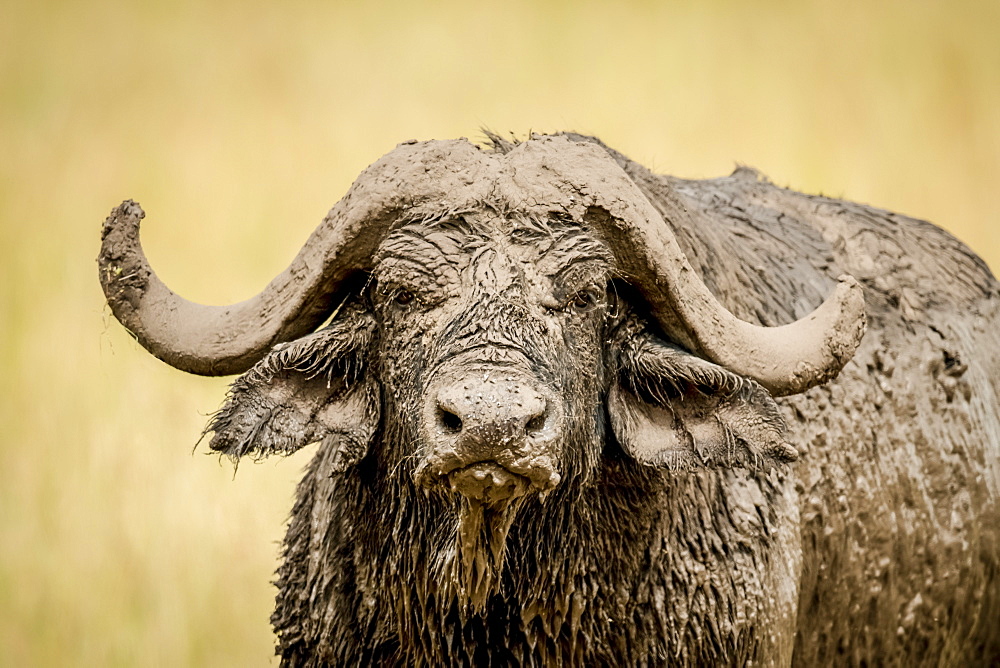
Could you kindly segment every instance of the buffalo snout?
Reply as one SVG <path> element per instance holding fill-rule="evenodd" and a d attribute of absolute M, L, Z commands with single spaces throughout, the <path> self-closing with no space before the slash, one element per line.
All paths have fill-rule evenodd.
<path fill-rule="evenodd" d="M 546 491 L 558 484 L 557 450 L 562 440 L 562 412 L 559 398 L 529 373 L 519 370 L 486 367 L 441 374 L 427 389 L 422 418 L 427 454 L 417 478 L 426 485 L 444 485 L 474 500 L 491 503 L 504 501 L 534 491 Z"/>

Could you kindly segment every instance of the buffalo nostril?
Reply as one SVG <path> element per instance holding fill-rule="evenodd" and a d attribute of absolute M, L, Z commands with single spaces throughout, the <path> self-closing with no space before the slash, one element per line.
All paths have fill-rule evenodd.
<path fill-rule="evenodd" d="M 459 416 L 445 408 L 439 406 L 438 413 L 438 423 L 444 432 L 449 433 L 457 433 L 461 431 L 463 426 L 463 421 Z"/>
<path fill-rule="evenodd" d="M 546 420 L 543 412 L 531 418 L 525 425 L 526 434 L 530 437 L 536 436 L 544 429 Z"/>

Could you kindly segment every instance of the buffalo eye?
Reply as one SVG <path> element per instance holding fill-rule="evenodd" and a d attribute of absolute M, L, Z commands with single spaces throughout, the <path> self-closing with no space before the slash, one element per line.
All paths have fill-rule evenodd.
<path fill-rule="evenodd" d="M 584 310 L 590 307 L 594 301 L 593 297 L 589 292 L 581 291 L 576 294 L 571 302 L 572 307 L 577 310 Z"/>
<path fill-rule="evenodd" d="M 411 303 L 414 298 L 414 294 L 407 290 L 400 290 L 395 294 L 394 301 L 398 304 L 403 305 L 407 305 Z"/>

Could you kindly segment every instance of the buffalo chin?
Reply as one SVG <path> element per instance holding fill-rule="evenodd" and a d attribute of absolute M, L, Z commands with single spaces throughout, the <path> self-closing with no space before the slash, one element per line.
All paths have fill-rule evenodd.
<path fill-rule="evenodd" d="M 461 496 L 455 549 L 450 570 L 452 581 L 460 607 L 467 607 L 477 611 L 482 611 L 490 597 L 500 591 L 508 533 L 526 497 L 522 494 L 508 496 L 496 503 L 485 503 L 479 500 Z M 528 488 L 522 483 L 518 487 Z"/>

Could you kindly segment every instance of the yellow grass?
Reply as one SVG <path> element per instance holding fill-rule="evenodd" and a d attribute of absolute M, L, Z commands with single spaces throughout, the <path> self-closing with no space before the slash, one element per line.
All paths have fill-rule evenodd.
<path fill-rule="evenodd" d="M 0 16 L 0 665 L 266 665 L 270 660 L 271 577 L 294 483 L 309 454 L 239 469 L 191 450 L 206 418 L 222 399 L 226 381 L 193 378 L 167 368 L 136 347 L 104 309 L 94 264 L 101 221 L 116 203 L 133 196 L 147 209 L 144 243 L 161 276 L 182 294 L 205 303 L 233 301 L 252 295 L 280 270 L 361 168 L 403 140 L 478 135 L 480 126 L 519 132 L 573 129 L 594 134 L 661 171 L 684 176 L 724 175 L 738 162 L 757 166 L 780 184 L 864 201 L 937 221 L 1000 267 L 1000 50 L 997 46 L 1000 3 L 925 0 L 788 2 L 476 2 L 250 3 L 243 2 L 49 3 L 7 0 Z"/>

